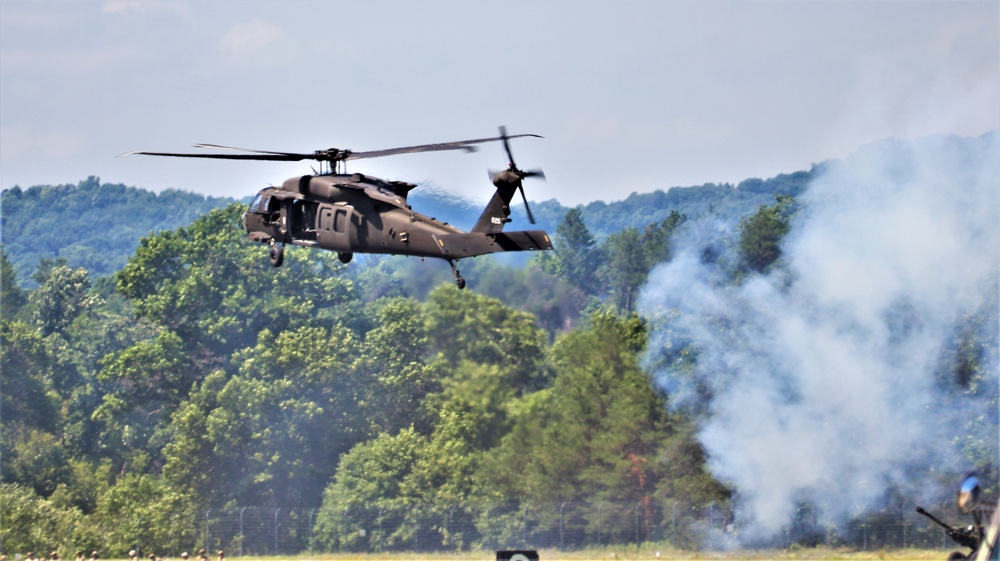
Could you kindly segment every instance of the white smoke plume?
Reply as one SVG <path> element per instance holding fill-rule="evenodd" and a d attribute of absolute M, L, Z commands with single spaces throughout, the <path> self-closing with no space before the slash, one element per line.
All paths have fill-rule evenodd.
<path fill-rule="evenodd" d="M 925 482 L 908 479 L 921 469 L 962 469 L 950 436 L 962 431 L 977 404 L 943 400 L 940 379 L 942 355 L 966 315 L 995 305 L 1000 264 L 1000 132 L 976 138 L 936 137 L 915 142 L 887 141 L 864 148 L 847 160 L 825 165 L 799 200 L 802 205 L 783 244 L 784 268 L 736 283 L 717 261 L 706 260 L 701 234 L 718 228 L 692 227 L 693 237 L 678 243 L 673 260 L 653 270 L 640 298 L 640 311 L 653 319 L 647 363 L 674 405 L 699 411 L 699 438 L 708 453 L 711 473 L 734 489 L 735 523 L 742 538 L 756 542 L 778 536 L 793 520 L 798 503 L 816 504 L 825 522 L 842 522 L 871 507 L 891 485 L 918 493 Z M 997 348 L 988 351 L 991 392 L 996 393 Z M 995 432 L 997 412 L 984 412 Z"/>

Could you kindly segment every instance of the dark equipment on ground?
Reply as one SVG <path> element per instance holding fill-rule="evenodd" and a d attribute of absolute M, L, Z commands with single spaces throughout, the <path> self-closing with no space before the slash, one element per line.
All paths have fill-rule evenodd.
<path fill-rule="evenodd" d="M 307 153 L 261 151 L 206 144 L 194 145 L 199 148 L 230 150 L 241 153 L 194 153 L 132 152 L 128 154 L 221 159 L 284 161 L 316 160 L 325 168 L 316 174 L 290 178 L 278 187 L 270 187 L 260 190 L 243 217 L 243 225 L 252 240 L 269 245 L 270 263 L 278 268 L 283 264 L 285 243 L 336 251 L 341 262 L 349 263 L 355 253 L 388 254 L 441 258 L 450 264 L 457 286 L 464 289 L 465 281 L 456 266 L 458 259 L 498 252 L 548 250 L 553 247 L 548 235 L 541 230 L 503 232 L 504 226 L 510 222 L 510 203 L 516 191 L 520 192 L 530 223 L 535 223 L 523 191 L 523 180 L 532 177 L 545 178 L 541 170 L 520 170 L 514 162 L 509 145 L 509 139 L 540 136 L 532 134 L 507 135 L 505 127 L 500 127 L 500 136 L 495 137 L 363 152 L 356 152 L 334 148 Z M 417 185 L 400 181 L 389 181 L 357 173 L 348 175 L 343 168 L 346 161 L 411 153 L 452 150 L 475 151 L 478 144 L 501 140 L 508 159 L 508 169 L 491 174 L 496 191 L 471 231 L 466 232 L 415 211 L 407 203 L 407 194 Z"/>
<path fill-rule="evenodd" d="M 966 561 L 974 559 L 996 559 L 997 534 L 1000 523 L 999 513 L 984 506 L 980 506 L 981 488 L 978 476 L 973 471 L 963 477 L 956 499 L 957 506 L 960 514 L 973 514 L 974 524 L 963 528 L 949 525 L 928 512 L 920 506 L 916 506 L 916 512 L 927 517 L 943 528 L 949 537 L 958 544 L 972 550 L 967 554 L 956 551 L 949 554 L 948 561 Z M 988 519 L 984 525 L 984 516 Z"/>
<path fill-rule="evenodd" d="M 539 561 L 539 556 L 536 550 L 498 550 L 496 554 L 496 561 Z"/>

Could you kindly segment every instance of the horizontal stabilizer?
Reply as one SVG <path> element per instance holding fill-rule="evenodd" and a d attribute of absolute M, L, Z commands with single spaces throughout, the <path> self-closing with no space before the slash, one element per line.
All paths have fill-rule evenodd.
<path fill-rule="evenodd" d="M 444 254 L 458 258 L 508 251 L 522 251 L 549 250 L 553 248 L 551 241 L 547 233 L 541 230 L 519 231 L 499 232 L 491 234 L 479 233 L 472 233 L 452 234 L 436 236 L 437 241 Z"/>

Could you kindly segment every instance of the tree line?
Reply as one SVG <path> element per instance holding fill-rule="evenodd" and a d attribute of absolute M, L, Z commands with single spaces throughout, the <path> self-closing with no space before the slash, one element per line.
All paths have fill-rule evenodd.
<path fill-rule="evenodd" d="M 557 251 L 540 254 L 525 267 L 505 267 L 485 258 L 463 267 L 467 277 L 480 279 L 464 292 L 452 287 L 446 266 L 430 272 L 417 259 L 373 258 L 345 266 L 327 252 L 290 248 L 283 267 L 274 270 L 238 226 L 243 204 L 212 210 L 184 227 L 145 235 L 123 268 L 112 276 L 97 276 L 60 258 L 41 259 L 28 289 L 19 287 L 12 263 L 2 254 L 2 463 L 0 548 L 14 552 L 65 544 L 81 550 L 128 551 L 140 534 L 159 549 L 181 551 L 199 542 L 204 509 L 254 506 L 317 508 L 310 547 L 317 550 L 350 549 L 358 544 L 343 513 L 375 508 L 388 531 L 384 546 L 405 548 L 417 526 L 413 509 L 442 518 L 459 505 L 508 505 L 500 521 L 529 505 L 603 501 L 636 504 L 672 502 L 682 509 L 726 508 L 732 491 L 708 473 L 704 451 L 695 438 L 697 413 L 671 410 L 668 395 L 651 384 L 640 360 L 647 343 L 645 320 L 632 311 L 638 290 L 655 264 L 668 261 L 691 219 L 677 210 L 642 228 L 630 227 L 600 238 L 590 232 L 580 208 L 568 210 L 556 229 Z M 743 216 L 705 254 L 728 267 L 731 283 L 781 266 L 780 243 L 797 208 L 793 198 L 784 196 Z M 432 536 L 444 548 L 476 547 L 477 535 L 435 527 Z M 968 369 L 981 367 L 970 350 Z"/>
<path fill-rule="evenodd" d="M 197 512 L 207 506 L 318 506 L 316 530 L 330 529 L 342 508 L 363 504 L 392 512 L 419 503 L 440 511 L 461 503 L 552 502 L 610 500 L 632 502 L 667 497 L 693 507 L 726 501 L 728 490 L 707 473 L 691 419 L 669 412 L 666 395 L 652 387 L 638 361 L 645 344 L 645 322 L 629 310 L 644 271 L 669 256 L 670 236 L 686 218 L 674 212 L 664 222 L 595 241 L 576 210 L 568 213 L 557 230 L 561 250 L 521 269 L 476 263 L 489 296 L 440 284 L 424 291 L 404 280 L 420 277 L 409 260 L 376 260 L 351 270 L 323 251 L 291 250 L 284 268 L 272 269 L 238 228 L 243 205 L 235 204 L 206 214 L 186 227 L 147 235 L 118 274 L 96 278 L 61 259 L 43 258 L 32 277 L 35 288 L 21 289 L 11 264 L 3 254 L 3 459 L 3 548 L 14 551 L 48 543 L 71 543 L 82 549 L 126 550 L 144 524 L 158 543 L 184 548 L 198 535 Z M 332 547 L 340 534 L 319 530 L 316 547 Z M 167 516 L 191 521 L 179 532 Z"/>

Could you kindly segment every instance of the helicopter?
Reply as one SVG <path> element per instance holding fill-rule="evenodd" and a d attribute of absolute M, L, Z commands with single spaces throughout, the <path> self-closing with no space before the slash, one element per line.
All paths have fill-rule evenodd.
<path fill-rule="evenodd" d="M 262 151 L 209 144 L 195 144 L 196 148 L 232 151 L 242 153 L 180 153 L 139 151 L 123 154 L 220 159 L 284 161 L 315 160 L 322 166 L 318 173 L 289 178 L 279 186 L 270 186 L 259 191 L 242 217 L 242 223 L 251 240 L 269 245 L 269 261 L 275 268 L 283 265 L 285 244 L 335 251 L 342 263 L 349 263 L 355 254 L 386 254 L 439 258 L 449 262 L 457 287 L 462 290 L 467 284 L 457 267 L 459 259 L 497 252 L 551 250 L 554 246 L 544 230 L 502 231 L 511 220 L 510 203 L 516 191 L 520 193 L 530 224 L 535 222 L 523 190 L 523 180 L 531 177 L 546 178 L 541 170 L 522 170 L 515 165 L 508 140 L 525 137 L 543 138 L 535 134 L 508 135 L 504 126 L 496 137 L 360 152 L 333 148 L 307 153 Z M 508 160 L 507 169 L 489 172 L 496 190 L 478 220 L 469 232 L 415 211 L 407 203 L 407 195 L 417 185 L 407 182 L 386 180 L 358 173 L 347 174 L 346 161 L 411 153 L 456 150 L 475 152 L 478 144 L 501 141 Z"/>

